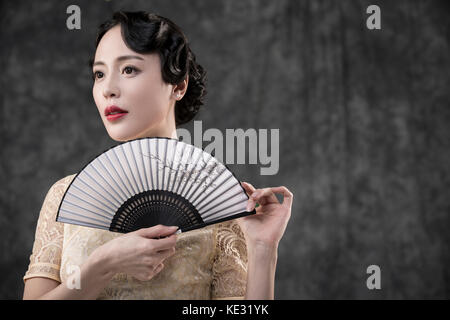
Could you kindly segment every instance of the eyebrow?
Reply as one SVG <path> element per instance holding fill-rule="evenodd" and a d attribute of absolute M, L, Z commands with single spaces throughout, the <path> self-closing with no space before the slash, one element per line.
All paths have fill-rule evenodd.
<path fill-rule="evenodd" d="M 142 57 L 130 55 L 124 55 L 126 56 L 121 56 L 117 58 L 116 57 L 116 61 L 121 61 L 130 59 L 134 59 L 145 60 Z M 105 65 L 105 63 L 101 61 L 95 61 L 92 66 L 101 65 Z"/>

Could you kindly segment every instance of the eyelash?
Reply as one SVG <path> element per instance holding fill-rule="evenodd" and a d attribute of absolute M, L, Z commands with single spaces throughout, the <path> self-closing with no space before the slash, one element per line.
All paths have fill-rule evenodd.
<path fill-rule="evenodd" d="M 132 69 L 135 72 L 139 72 L 140 70 L 135 67 L 131 66 L 127 66 L 125 67 L 124 67 L 122 71 L 123 71 L 128 68 Z M 97 75 L 99 72 L 102 73 L 101 71 L 95 71 L 92 76 L 94 80 L 98 79 L 97 76 Z"/>

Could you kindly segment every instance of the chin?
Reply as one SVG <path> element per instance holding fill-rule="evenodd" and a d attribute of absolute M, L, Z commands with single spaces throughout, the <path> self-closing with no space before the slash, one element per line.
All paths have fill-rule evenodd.
<path fill-rule="evenodd" d="M 126 134 L 120 134 L 112 132 L 108 132 L 111 139 L 112 139 L 118 142 L 125 142 L 133 139 L 133 136 Z"/>

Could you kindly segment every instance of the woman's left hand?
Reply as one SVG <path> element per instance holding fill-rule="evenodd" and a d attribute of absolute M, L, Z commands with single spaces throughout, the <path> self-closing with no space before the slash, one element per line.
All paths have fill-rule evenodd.
<path fill-rule="evenodd" d="M 250 184 L 246 182 L 240 182 L 250 197 L 248 201 L 247 211 L 251 211 L 255 208 L 257 214 L 242 217 L 237 220 L 247 240 L 252 244 L 262 244 L 268 246 L 277 246 L 283 235 L 290 217 L 293 198 L 293 194 L 284 186 L 268 188 L 256 189 Z M 283 194 L 284 198 L 282 203 L 280 203 L 274 193 Z M 254 208 L 257 202 L 259 206 Z"/>

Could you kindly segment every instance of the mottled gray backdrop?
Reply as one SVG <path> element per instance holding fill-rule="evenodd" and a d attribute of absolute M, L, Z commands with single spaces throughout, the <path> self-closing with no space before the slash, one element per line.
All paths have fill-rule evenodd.
<path fill-rule="evenodd" d="M 0 297 L 10 299 L 22 298 L 23 276 L 29 261 L 38 214 L 46 193 L 54 182 L 81 169 L 93 156 L 117 143 L 107 135 L 91 95 L 91 80 L 87 60 L 92 53 L 97 25 L 118 9 L 151 11 L 170 18 L 184 30 L 200 63 L 207 69 L 209 79 L 206 106 L 196 119 L 203 121 L 203 128 L 280 129 L 280 170 L 276 176 L 259 175 L 260 165 L 230 165 L 238 177 L 259 187 L 286 185 L 294 194 L 292 218 L 280 244 L 275 293 L 277 299 L 363 299 L 450 298 L 450 210 L 449 7 L 446 1 L 247 1 L 237 0 L 215 1 L 0 1 L 1 37 L 1 169 L 0 218 L 1 268 Z M 81 30 L 67 30 L 65 9 L 73 3 L 81 7 Z M 366 9 L 370 3 L 381 7 L 381 30 L 367 30 Z M 366 268 L 373 263 L 381 268 L 381 290 L 368 290 Z"/>

